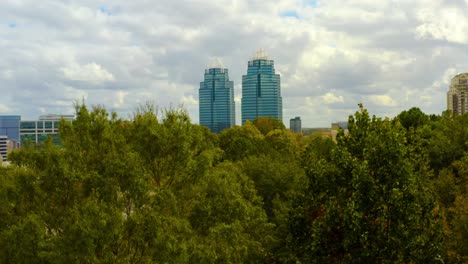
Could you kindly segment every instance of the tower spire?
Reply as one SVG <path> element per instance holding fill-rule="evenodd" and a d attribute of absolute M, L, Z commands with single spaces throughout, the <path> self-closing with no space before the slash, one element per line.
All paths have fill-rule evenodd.
<path fill-rule="evenodd" d="M 269 58 L 268 54 L 265 49 L 261 48 L 257 50 L 252 58 L 252 60 L 269 60 Z"/>
<path fill-rule="evenodd" d="M 218 57 L 212 57 L 209 62 L 207 66 L 207 69 L 214 69 L 216 68 L 223 69 L 225 68 L 220 58 Z"/>

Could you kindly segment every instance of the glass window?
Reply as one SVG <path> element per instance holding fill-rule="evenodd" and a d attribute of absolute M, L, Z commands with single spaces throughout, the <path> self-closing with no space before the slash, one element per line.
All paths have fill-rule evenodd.
<path fill-rule="evenodd" d="M 36 129 L 36 122 L 32 121 L 25 121 L 21 122 L 21 129 Z"/>
<path fill-rule="evenodd" d="M 38 136 L 38 142 L 43 142 L 47 139 L 49 135 L 47 134 L 41 134 L 39 135 Z"/>

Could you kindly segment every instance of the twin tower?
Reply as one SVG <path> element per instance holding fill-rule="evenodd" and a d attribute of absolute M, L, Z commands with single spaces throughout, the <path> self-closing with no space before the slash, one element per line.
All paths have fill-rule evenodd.
<path fill-rule="evenodd" d="M 274 117 L 282 120 L 282 101 L 280 85 L 280 75 L 275 73 L 274 65 L 274 61 L 269 59 L 264 50 L 258 50 L 248 64 L 247 74 L 242 76 L 242 99 L 241 103 L 242 125 L 248 120 L 252 121 L 259 117 Z M 214 60 L 205 71 L 204 77 L 204 81 L 200 83 L 199 96 L 199 109 L 200 125 L 207 126 L 213 133 L 218 133 L 225 129 L 235 125 L 235 113 L 234 90 L 233 82 L 229 80 L 228 71 L 219 60 Z"/>

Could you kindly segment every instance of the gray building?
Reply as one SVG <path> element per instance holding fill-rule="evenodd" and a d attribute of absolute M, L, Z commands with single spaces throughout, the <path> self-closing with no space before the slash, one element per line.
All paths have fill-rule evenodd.
<path fill-rule="evenodd" d="M 5 135 L 0 135 L 0 160 L 4 162 L 7 160 L 8 144 L 8 137 Z"/>
<path fill-rule="evenodd" d="M 296 117 L 291 119 L 290 120 L 290 130 L 294 132 L 295 133 L 302 133 L 302 128 L 301 121 L 300 117 Z"/>
<path fill-rule="evenodd" d="M 451 111 L 456 114 L 461 115 L 468 113 L 468 73 L 462 73 L 455 76 L 451 79 L 451 84 L 448 92 L 447 93 L 447 110 Z"/>

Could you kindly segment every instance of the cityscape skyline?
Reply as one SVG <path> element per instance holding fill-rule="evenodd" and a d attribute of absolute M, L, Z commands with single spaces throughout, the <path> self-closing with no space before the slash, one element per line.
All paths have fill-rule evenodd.
<path fill-rule="evenodd" d="M 220 57 L 229 69 L 230 80 L 234 82 L 234 90 L 237 124 L 241 124 L 241 86 L 246 60 L 257 48 L 262 47 L 274 55 L 276 72 L 280 74 L 283 100 L 283 123 L 296 116 L 301 116 L 303 127 L 328 127 L 330 123 L 343 120 L 357 110 L 357 104 L 361 103 L 375 115 L 393 117 L 402 111 L 415 106 L 429 114 L 439 114 L 446 109 L 447 95 L 451 77 L 468 70 L 466 51 L 468 47 L 468 1 L 385 1 L 377 2 L 361 1 L 345 2 L 336 0 L 324 1 L 283 0 L 277 1 L 158 1 L 130 1 L 117 0 L 110 3 L 92 1 L 64 2 L 45 0 L 38 7 L 33 1 L 1 1 L 0 9 L 0 48 L 3 52 L 0 61 L 0 115 L 20 115 L 26 119 L 33 119 L 42 114 L 53 113 L 74 114 L 73 102 L 85 100 L 88 105 L 100 104 L 126 118 L 140 105 L 149 101 L 162 108 L 184 104 L 194 123 L 199 123 L 198 94 L 200 75 L 208 57 Z"/>

